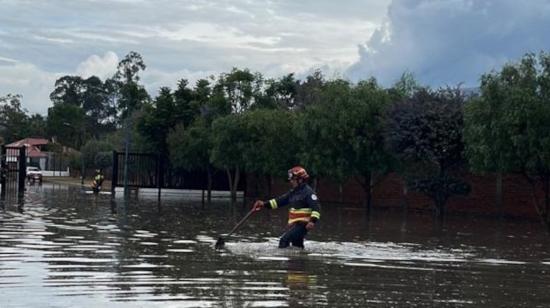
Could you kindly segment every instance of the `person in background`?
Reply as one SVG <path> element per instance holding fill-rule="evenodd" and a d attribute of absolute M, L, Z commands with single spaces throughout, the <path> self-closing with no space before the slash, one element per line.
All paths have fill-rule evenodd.
<path fill-rule="evenodd" d="M 104 180 L 104 176 L 102 173 L 100 169 L 96 169 L 92 184 L 92 190 L 96 193 L 97 193 L 101 190 L 101 186 Z"/>
<path fill-rule="evenodd" d="M 313 229 L 320 218 L 320 205 L 317 196 L 313 190 L 307 183 L 309 176 L 305 169 L 300 166 L 296 166 L 288 170 L 288 178 L 291 188 L 288 192 L 276 198 L 267 201 L 257 200 L 254 204 L 253 209 L 259 211 L 264 208 L 275 209 L 290 205 L 287 230 L 281 237 L 279 243 L 279 248 L 285 248 L 291 245 L 295 247 L 304 248 L 304 239 L 308 232 Z"/>

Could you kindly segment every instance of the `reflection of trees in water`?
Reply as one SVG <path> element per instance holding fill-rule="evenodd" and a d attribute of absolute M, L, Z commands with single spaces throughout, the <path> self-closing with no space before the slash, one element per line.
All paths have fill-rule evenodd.
<path fill-rule="evenodd" d="M 108 245 L 117 242 L 114 238 L 116 234 L 96 227 L 107 224 L 113 224 L 109 220 L 109 208 L 97 205 L 97 198 L 86 198 L 73 191 L 73 193 L 63 196 L 64 198 L 49 200 L 47 206 L 50 215 L 44 217 L 46 230 L 50 234 L 45 236 L 45 240 L 60 244 L 60 250 L 49 258 L 44 259 L 50 266 L 47 272 L 59 274 L 49 275 L 46 279 L 47 283 L 53 281 L 58 282 L 62 281 L 63 286 L 71 286 L 67 282 L 74 281 L 76 285 L 83 287 L 82 292 L 94 292 L 93 288 L 106 280 L 100 278 L 104 272 L 112 272 L 113 263 L 94 262 L 94 260 L 111 258 L 115 261 L 114 257 L 115 253 L 101 253 L 100 245 L 110 250 L 114 247 Z M 88 276 L 70 275 L 73 271 L 97 272 L 97 276 Z M 68 275 L 62 275 L 58 273 L 65 273 Z"/>

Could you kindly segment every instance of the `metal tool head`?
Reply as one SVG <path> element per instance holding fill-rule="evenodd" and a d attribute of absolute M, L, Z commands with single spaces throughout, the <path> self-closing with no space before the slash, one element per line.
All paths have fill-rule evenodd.
<path fill-rule="evenodd" d="M 221 237 L 220 236 L 216 242 L 215 247 L 215 249 L 221 249 L 223 248 L 225 244 L 225 240 Z"/>

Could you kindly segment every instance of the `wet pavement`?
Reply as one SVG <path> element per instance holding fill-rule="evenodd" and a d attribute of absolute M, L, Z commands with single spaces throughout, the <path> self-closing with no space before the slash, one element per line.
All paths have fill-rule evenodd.
<path fill-rule="evenodd" d="M 41 186 L 31 186 L 22 200 L 8 196 L 0 209 L 0 307 L 350 307 L 550 307 L 550 241 L 547 233 L 538 221 L 508 220 L 461 216 L 448 218 L 441 224 L 435 223 L 429 213 L 377 210 L 368 218 L 360 208 L 323 204 L 322 222 L 308 237 L 305 250 L 277 250 L 277 239 L 284 225 L 286 211 L 266 211 L 254 215 L 235 236 L 227 239 L 225 250 L 217 251 L 213 247 L 219 235 L 230 230 L 247 212 L 241 205 L 232 206 L 223 199 L 203 208 L 199 200 L 169 198 L 158 205 L 156 196 L 133 198 L 128 202 L 105 195 L 89 195 L 74 187 L 46 183 Z"/>

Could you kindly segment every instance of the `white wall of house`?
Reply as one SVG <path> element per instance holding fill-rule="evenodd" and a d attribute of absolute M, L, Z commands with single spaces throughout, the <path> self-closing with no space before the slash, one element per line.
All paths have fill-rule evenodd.
<path fill-rule="evenodd" d="M 68 167 L 66 171 L 42 171 L 42 175 L 45 176 L 50 177 L 65 176 L 70 176 L 70 170 Z"/>

